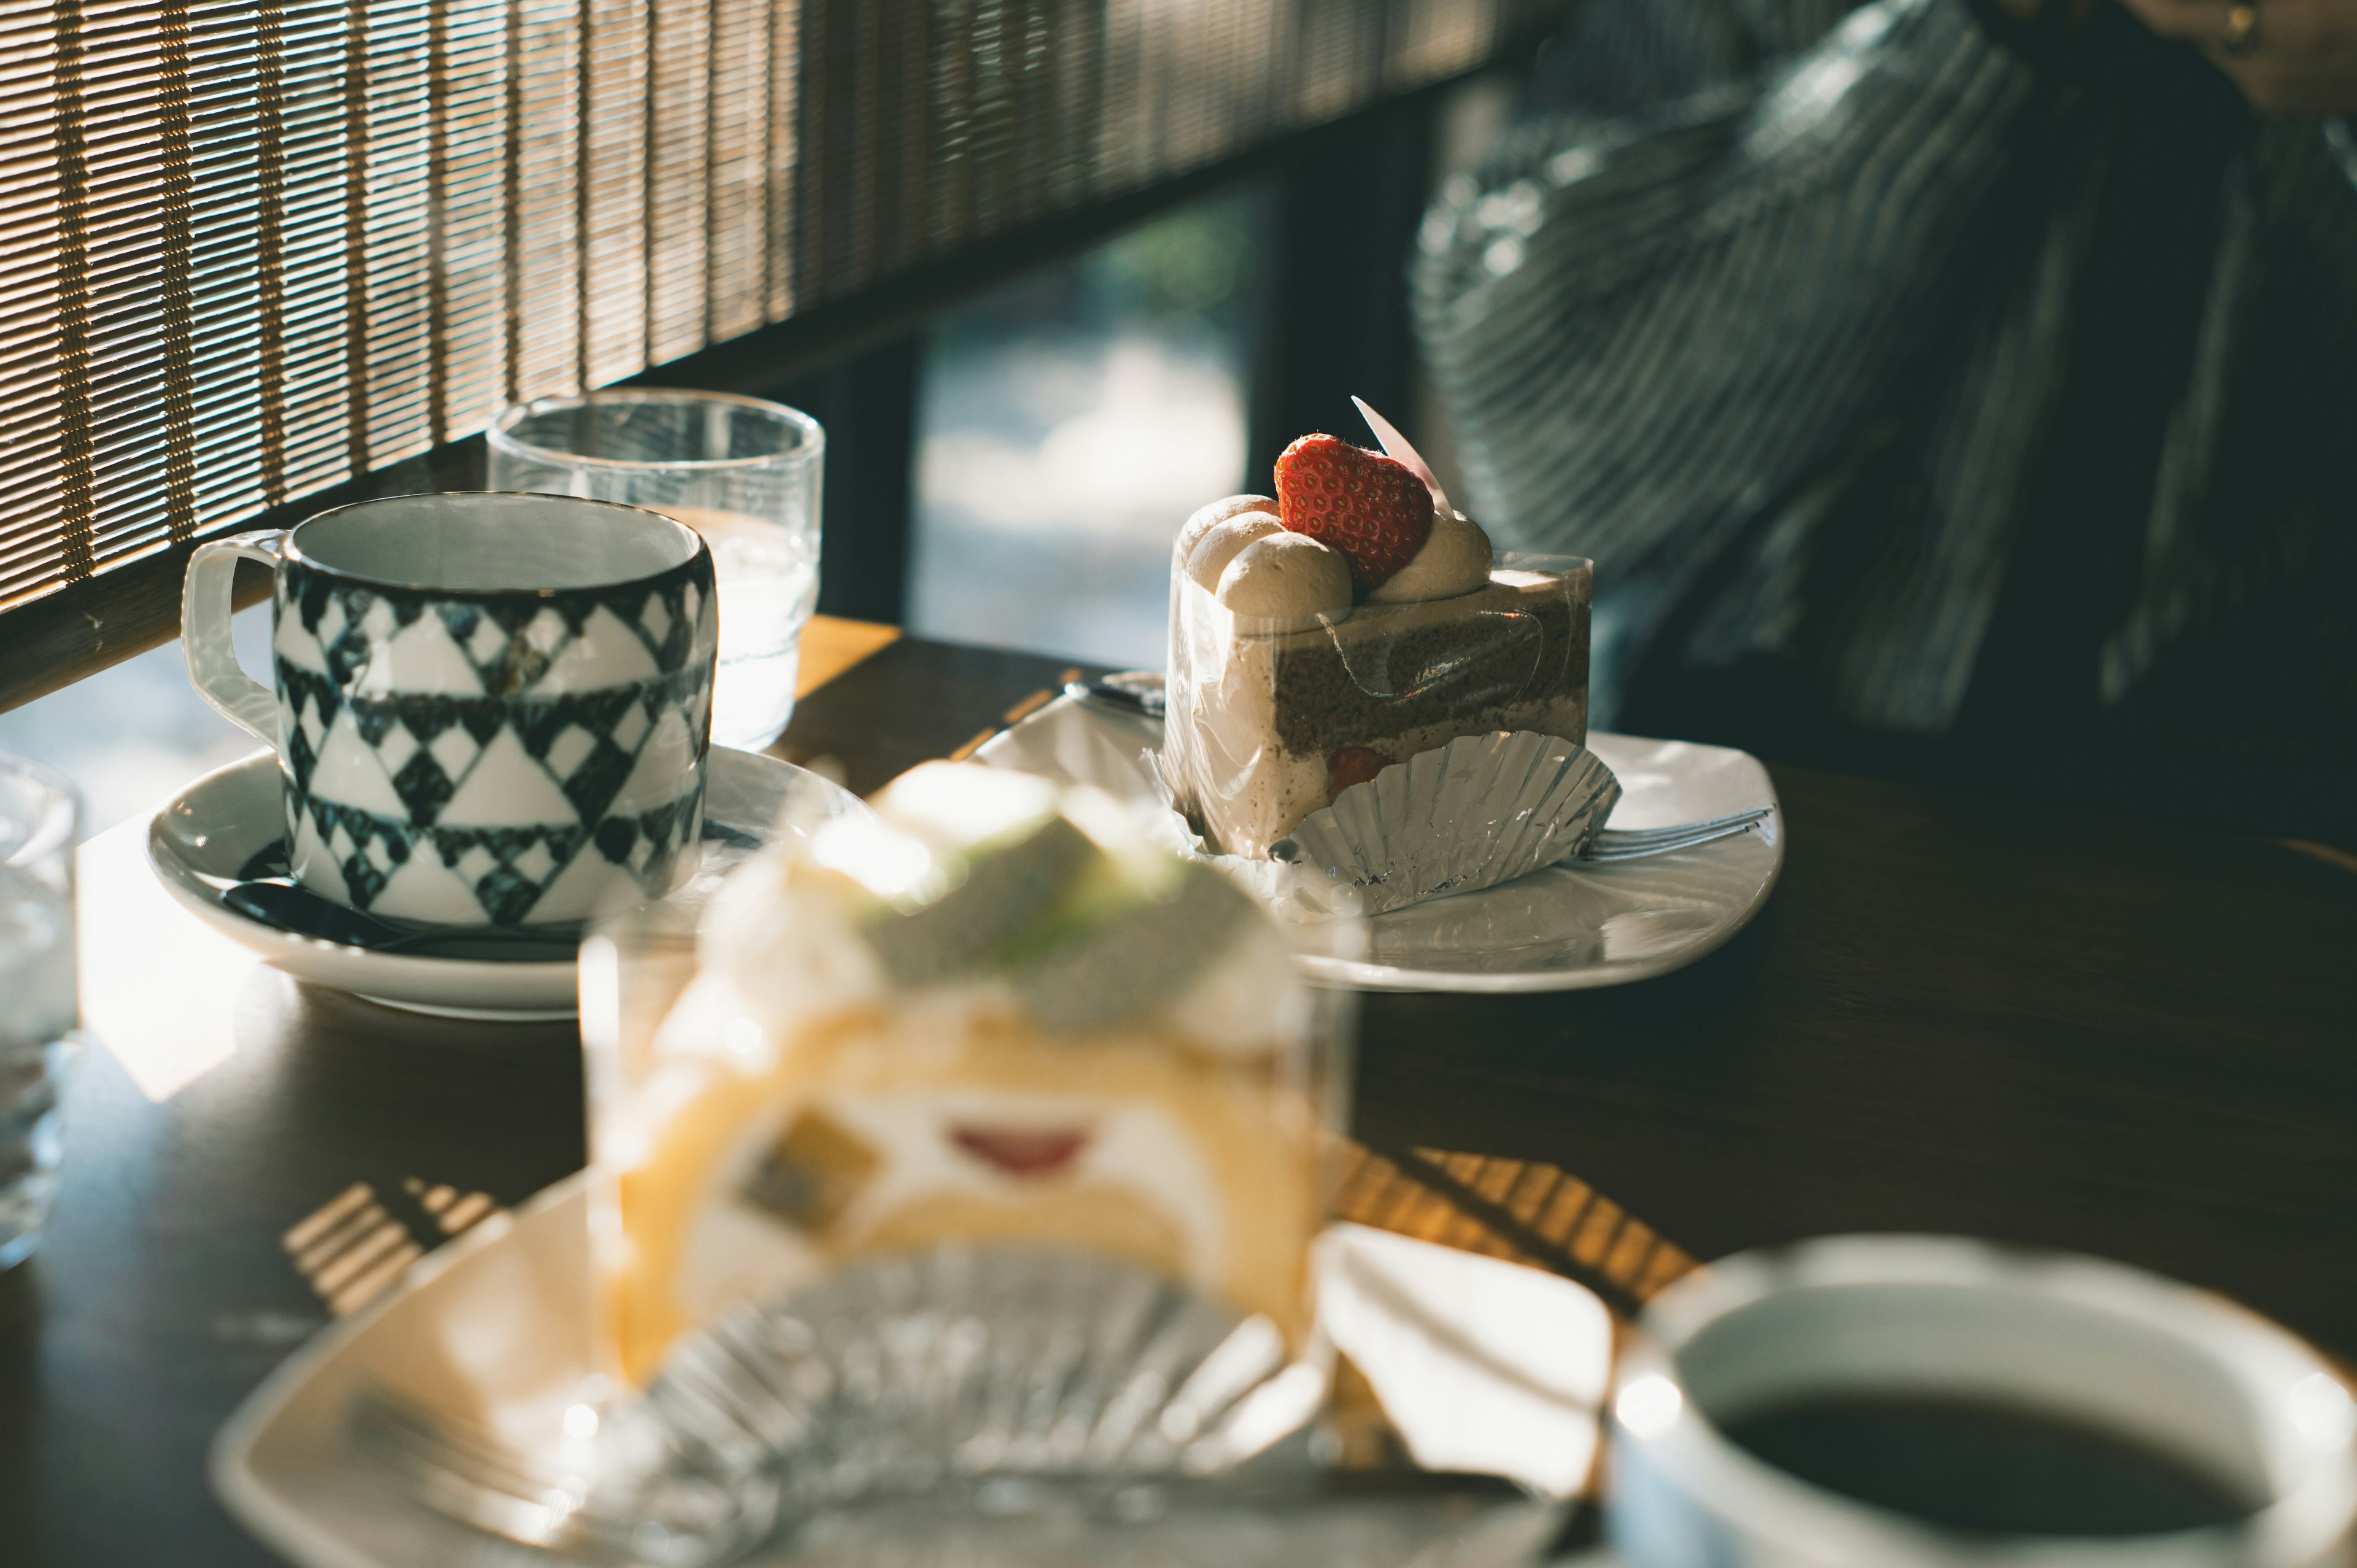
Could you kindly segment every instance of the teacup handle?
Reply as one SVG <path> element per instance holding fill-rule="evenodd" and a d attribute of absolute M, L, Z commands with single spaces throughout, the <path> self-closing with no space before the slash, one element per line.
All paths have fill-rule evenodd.
<path fill-rule="evenodd" d="M 286 531 L 257 531 L 199 544 L 190 561 L 184 584 L 182 637 L 190 682 L 200 695 L 226 717 L 275 750 L 278 746 L 278 705 L 271 689 L 250 677 L 237 662 L 231 635 L 232 593 L 235 567 L 240 557 L 254 561 L 274 569 L 280 564 Z"/>

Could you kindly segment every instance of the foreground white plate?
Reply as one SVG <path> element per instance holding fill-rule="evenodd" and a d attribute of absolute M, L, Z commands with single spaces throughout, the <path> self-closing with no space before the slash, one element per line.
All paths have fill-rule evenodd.
<path fill-rule="evenodd" d="M 228 908 L 219 897 L 253 856 L 285 835 L 276 758 L 266 750 L 204 776 L 167 804 L 150 822 L 148 857 L 165 888 L 192 912 L 279 968 L 301 979 L 403 1008 L 443 1015 L 511 1020 L 571 1017 L 577 1008 L 574 962 L 500 962 L 382 953 L 289 932 Z M 867 810 L 839 785 L 782 760 L 715 746 L 708 756 L 705 822 L 766 843 L 790 803 L 798 807 L 797 821 Z"/>
<path fill-rule="evenodd" d="M 349 1444 L 344 1428 L 352 1397 L 365 1387 L 385 1391 L 432 1411 L 464 1416 L 527 1446 L 552 1443 L 571 1403 L 583 1396 L 590 1362 L 587 1175 L 558 1184 L 513 1214 L 496 1216 L 418 1264 L 384 1302 L 321 1333 L 252 1393 L 215 1440 L 210 1470 L 217 1495 L 242 1525 L 300 1568 L 417 1568 L 532 1563 L 533 1556 L 450 1521 L 414 1500 Z M 1509 1474 L 1555 1496 L 1576 1489 L 1591 1470 L 1613 1334 L 1603 1305 L 1580 1286 L 1547 1273 L 1346 1224 L 1330 1228 L 1317 1248 L 1320 1324 L 1372 1382 L 1415 1457 L 1427 1467 Z M 1547 1514 L 1531 1514 L 1539 1538 L 1466 1542 L 1417 1559 L 1427 1568 L 1480 1568 L 1520 1560 L 1549 1532 Z M 773 1549 L 755 1553 L 750 1563 L 798 1561 Z"/>
<path fill-rule="evenodd" d="M 1365 961 L 1305 959 L 1318 977 L 1369 989 L 1469 993 L 1544 992 L 1619 984 L 1658 976 L 1692 963 L 1731 939 L 1764 905 L 1782 867 L 1784 828 L 1774 789 L 1763 766 L 1748 753 L 1724 747 L 1591 732 L 1587 746 L 1615 772 L 1625 793 L 1608 825 L 1628 830 L 1703 820 L 1765 807 L 1770 811 L 1755 832 L 1650 859 L 1585 867 L 1551 867 L 1497 886 L 1388 912 L 1370 920 L 1370 952 Z M 1160 723 L 1068 697 L 1060 697 L 978 749 L 976 760 L 1095 785 L 1142 809 L 1159 809 L 1159 799 L 1140 753 L 1161 743 Z"/>

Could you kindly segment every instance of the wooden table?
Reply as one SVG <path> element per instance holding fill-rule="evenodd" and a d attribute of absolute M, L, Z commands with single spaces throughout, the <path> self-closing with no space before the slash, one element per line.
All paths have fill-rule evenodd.
<path fill-rule="evenodd" d="M 1721 952 L 1673 977 L 1612 991 L 1525 998 L 1370 996 L 1363 1014 L 1357 1135 L 1525 1254 L 1636 1295 L 1695 1255 L 1853 1228 L 1960 1230 L 2107 1253 L 2230 1293 L 2343 1353 L 2357 1346 L 2357 862 L 2324 853 L 1777 767 L 1791 843 L 1784 879 L 1761 918 Z M 205 1444 L 239 1400 L 295 1346 L 424 1247 L 577 1168 L 583 1150 L 577 1044 L 570 1026 L 436 1023 L 295 984 L 178 911 L 152 883 L 135 822 L 85 847 L 82 894 L 90 1051 L 70 1101 L 68 1179 L 43 1252 L 0 1283 L 0 1560 L 12 1564 L 262 1564 L 271 1560 L 221 1513 L 203 1479 Z M 813 633 L 811 677 L 859 660 L 807 698 L 780 749 L 870 789 L 914 761 L 966 748 L 1064 678 L 1064 661 L 934 644 L 838 624 Z"/>

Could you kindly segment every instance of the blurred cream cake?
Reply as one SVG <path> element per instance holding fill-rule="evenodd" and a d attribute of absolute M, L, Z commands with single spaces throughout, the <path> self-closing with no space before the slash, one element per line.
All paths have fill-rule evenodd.
<path fill-rule="evenodd" d="M 1435 507 L 1430 491 L 1398 464 L 1324 435 L 1296 442 L 1277 466 L 1279 499 L 1243 494 L 1211 503 L 1189 519 L 1174 544 L 1164 772 L 1178 806 L 1215 851 L 1257 857 L 1349 787 L 1460 736 L 1525 729 L 1585 744 L 1591 572 L 1584 561 L 1554 571 L 1498 568 L 1484 531 L 1461 513 Z"/>
<path fill-rule="evenodd" d="M 1110 799 L 975 765 L 931 764 L 907 774 L 876 799 L 877 819 L 829 822 L 799 854 L 761 857 L 739 870 L 712 904 L 698 940 L 698 972 L 656 1033 L 639 1079 L 599 1109 L 596 1154 L 612 1177 L 603 1268 L 622 1371 L 643 1384 L 676 1337 L 739 1304 L 800 1286 L 850 1259 L 950 1243 L 1056 1243 L 1122 1258 L 1300 1331 L 1308 1248 L 1319 1216 L 1308 1049 L 1313 1006 L 1269 920 L 1215 869 L 1157 851 Z"/>

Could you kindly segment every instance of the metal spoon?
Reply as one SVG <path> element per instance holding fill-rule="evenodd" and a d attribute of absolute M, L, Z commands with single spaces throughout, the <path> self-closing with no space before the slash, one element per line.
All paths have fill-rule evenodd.
<path fill-rule="evenodd" d="M 1157 671 L 1119 671 L 1092 681 L 1067 682 L 1065 694 L 1082 700 L 1092 700 L 1126 712 L 1160 719 L 1166 714 L 1164 679 Z"/>

